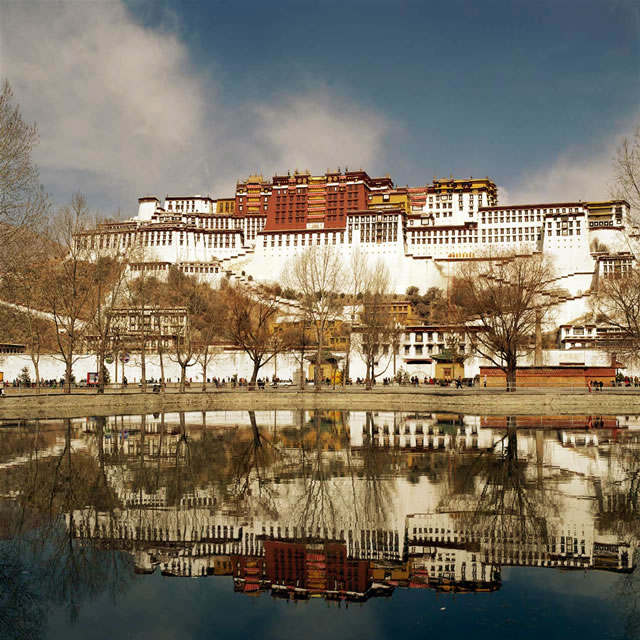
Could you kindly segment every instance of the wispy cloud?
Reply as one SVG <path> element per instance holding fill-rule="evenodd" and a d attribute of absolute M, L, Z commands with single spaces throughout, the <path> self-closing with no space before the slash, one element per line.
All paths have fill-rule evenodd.
<path fill-rule="evenodd" d="M 119 191 L 130 198 L 134 191 L 145 193 L 172 179 L 188 183 L 191 173 L 187 169 L 205 112 L 204 97 L 183 45 L 172 34 L 149 31 L 135 24 L 125 7 L 119 2 L 34 3 L 26 1 L 5 7 L 2 58 L 4 71 L 14 86 L 25 116 L 38 122 L 41 134 L 37 157 L 45 183 L 58 194 L 67 194 L 77 189 L 90 191 L 104 202 L 119 203 Z"/>
<path fill-rule="evenodd" d="M 605 199 L 611 197 L 615 187 L 613 183 L 613 160 L 617 149 L 624 137 L 630 135 L 634 126 L 640 119 L 640 111 L 619 124 L 613 133 L 589 147 L 577 147 L 567 150 L 555 158 L 551 158 L 548 166 L 524 175 L 512 183 L 501 185 L 499 196 L 500 204 L 516 204 Z"/>
<path fill-rule="evenodd" d="M 317 172 L 330 168 L 350 166 L 354 168 L 367 168 L 382 152 L 382 140 L 391 128 L 391 123 L 381 115 L 343 97 L 335 95 L 325 87 L 302 95 L 290 95 L 275 104 L 256 105 L 255 110 L 258 120 L 258 126 L 255 132 L 263 160 L 270 164 L 285 168 L 297 166 L 301 169 L 309 168 Z"/>
<path fill-rule="evenodd" d="M 344 163 L 368 167 L 376 164 L 391 124 L 384 116 L 324 87 L 282 97 L 268 103 L 236 105 L 226 104 L 214 77 L 204 77 L 192 63 L 187 46 L 168 30 L 146 28 L 136 22 L 121 0 L 102 2 L 37 2 L 27 0 L 3 6 L 2 46 L 2 73 L 11 81 L 25 117 L 38 123 L 42 139 L 35 155 L 45 184 L 59 200 L 66 198 L 75 190 L 82 190 L 107 213 L 121 205 L 128 214 L 135 210 L 135 198 L 151 193 L 231 193 L 236 180 L 257 169 L 265 173 L 297 167 L 318 170 Z"/>

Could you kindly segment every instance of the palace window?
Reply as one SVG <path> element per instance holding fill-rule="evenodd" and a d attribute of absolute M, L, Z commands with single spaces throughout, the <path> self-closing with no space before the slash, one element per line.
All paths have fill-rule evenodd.
<path fill-rule="evenodd" d="M 622 259 L 610 259 L 602 261 L 603 275 L 606 277 L 618 277 L 627 275 L 631 271 L 632 265 L 632 258 L 624 258 Z"/>

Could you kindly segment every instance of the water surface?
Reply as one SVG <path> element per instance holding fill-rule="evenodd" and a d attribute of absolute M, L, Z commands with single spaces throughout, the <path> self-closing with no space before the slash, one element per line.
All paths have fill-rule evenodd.
<path fill-rule="evenodd" d="M 582 638 L 640 638 L 640 572 L 637 568 L 640 474 L 640 420 L 635 416 L 511 417 L 413 413 L 302 411 L 180 413 L 0 423 L 0 638 L 237 638 L 252 635 L 268 638 L 397 638 L 443 634 L 449 637 L 564 638 L 571 632 Z"/>

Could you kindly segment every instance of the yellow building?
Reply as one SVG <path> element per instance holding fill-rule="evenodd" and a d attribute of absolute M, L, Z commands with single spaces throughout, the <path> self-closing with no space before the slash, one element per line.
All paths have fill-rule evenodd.
<path fill-rule="evenodd" d="M 367 206 L 370 209 L 401 209 L 406 213 L 410 213 L 410 205 L 408 193 L 406 189 L 389 189 L 382 192 L 369 194 Z"/>
<path fill-rule="evenodd" d="M 619 200 L 608 200 L 610 201 L 586 202 L 585 206 L 588 212 L 589 227 L 592 228 L 602 226 L 622 226 L 627 210 L 628 205 L 625 201 Z"/>
<path fill-rule="evenodd" d="M 328 361 L 322 363 L 320 369 L 321 367 L 320 379 L 324 381 L 329 380 L 331 384 L 340 385 L 342 384 L 342 372 L 339 367 L 341 365 L 337 359 L 331 357 Z M 316 366 L 315 363 L 311 363 L 309 367 L 308 374 L 309 380 L 314 380 Z"/>
<path fill-rule="evenodd" d="M 217 200 L 216 205 L 216 213 L 221 214 L 233 214 L 235 211 L 235 198 L 222 198 Z"/>

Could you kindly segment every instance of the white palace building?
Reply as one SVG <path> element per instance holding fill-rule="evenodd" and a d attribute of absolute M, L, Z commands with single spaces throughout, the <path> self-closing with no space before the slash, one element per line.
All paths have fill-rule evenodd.
<path fill-rule="evenodd" d="M 132 271 L 151 270 L 161 276 L 171 265 L 214 282 L 223 277 L 277 282 L 290 259 L 311 246 L 331 245 L 344 255 L 346 269 L 351 255 L 356 249 L 373 260 L 383 259 L 391 269 L 395 293 L 404 293 L 410 285 L 423 291 L 432 286 L 444 287 L 461 262 L 497 253 L 525 256 L 540 252 L 552 257 L 557 277 L 557 324 L 571 321 L 589 310 L 589 295 L 598 277 L 629 269 L 633 259 L 630 244 L 639 232 L 631 225 L 629 203 L 619 200 L 596 202 L 575 201 L 498 206 L 498 188 L 490 179 L 434 179 L 433 183 L 422 187 L 395 187 L 390 177 L 372 178 L 364 171 L 337 171 L 318 176 L 299 171 L 267 180 L 257 174 L 238 184 L 234 198 L 214 198 L 202 196 L 140 197 L 138 215 L 125 221 L 103 223 L 76 238 L 88 249 L 117 251 L 131 255 L 134 247 L 138 256 L 131 262 Z"/>

